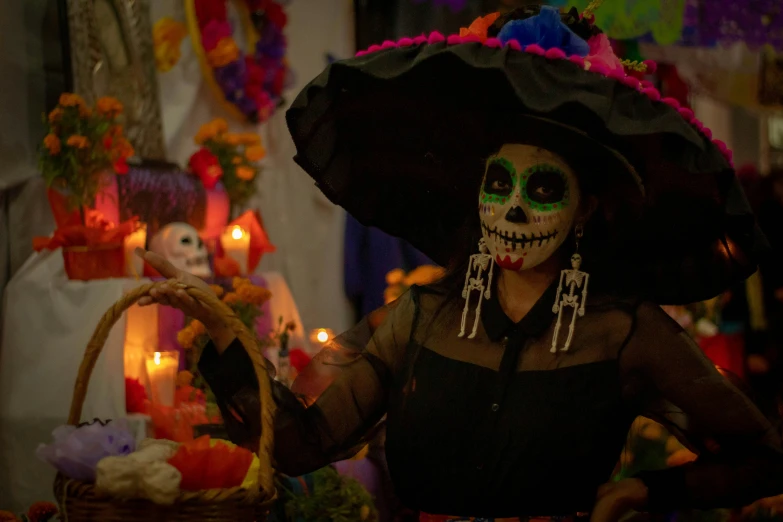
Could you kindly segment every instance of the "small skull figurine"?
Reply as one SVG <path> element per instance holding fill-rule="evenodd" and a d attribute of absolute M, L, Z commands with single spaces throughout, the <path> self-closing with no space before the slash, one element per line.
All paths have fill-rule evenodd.
<path fill-rule="evenodd" d="M 188 272 L 199 277 L 209 277 L 213 275 L 210 268 L 207 250 L 196 229 L 185 223 L 171 223 L 160 229 L 150 242 L 150 250 L 162 256 L 177 268 Z"/>

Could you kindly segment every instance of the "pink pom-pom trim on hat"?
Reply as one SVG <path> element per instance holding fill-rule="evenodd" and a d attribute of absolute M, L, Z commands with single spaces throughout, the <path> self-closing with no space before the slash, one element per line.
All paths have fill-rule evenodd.
<path fill-rule="evenodd" d="M 415 45 L 426 44 L 428 40 L 426 36 L 422 35 L 413 38 L 413 42 Z"/>
<path fill-rule="evenodd" d="M 681 108 L 677 110 L 680 114 L 686 121 L 691 122 L 694 118 L 694 113 L 691 109 L 684 107 Z"/>
<path fill-rule="evenodd" d="M 455 45 L 463 43 L 463 38 L 458 35 L 449 35 L 446 41 L 448 45 Z"/>
<path fill-rule="evenodd" d="M 725 155 L 728 150 L 728 148 L 725 142 L 721 140 L 717 139 L 712 141 L 720 151 Z"/>
<path fill-rule="evenodd" d="M 547 53 L 546 52 L 540 45 L 536 44 L 531 44 L 527 46 L 524 49 L 527 53 L 539 55 L 539 56 L 543 56 Z"/>
<path fill-rule="evenodd" d="M 609 75 L 609 71 L 605 66 L 598 64 L 591 64 L 591 68 L 589 70 L 592 72 L 603 75 L 603 76 L 607 76 Z"/>
<path fill-rule="evenodd" d="M 584 58 L 578 55 L 571 55 L 568 59 L 570 62 L 575 64 L 581 68 L 584 68 L 585 63 Z"/>
<path fill-rule="evenodd" d="M 493 48 L 501 48 L 502 46 L 502 42 L 497 38 L 488 38 L 484 43 L 485 46 Z"/>
<path fill-rule="evenodd" d="M 643 89 L 642 93 L 649 97 L 651 100 L 656 101 L 660 101 L 661 97 L 661 96 L 660 92 L 656 89 L 652 87 L 647 88 Z"/>
<path fill-rule="evenodd" d="M 509 40 L 506 44 L 507 46 L 513 50 L 518 51 L 522 51 L 522 48 L 520 43 L 516 40 Z"/>
<path fill-rule="evenodd" d="M 403 37 L 405 38 L 401 38 L 398 42 L 399 47 L 405 47 L 410 46 L 414 44 L 414 40 L 411 38 Z"/>
<path fill-rule="evenodd" d="M 650 74 L 654 74 L 657 70 L 657 64 L 655 61 L 651 60 L 646 60 L 642 62 L 647 68 L 647 73 Z"/>
<path fill-rule="evenodd" d="M 705 126 L 701 129 L 701 131 L 702 133 L 709 138 L 712 139 L 713 135 L 711 129 Z"/>
<path fill-rule="evenodd" d="M 429 35 L 428 42 L 430 44 L 442 43 L 446 40 L 445 36 L 439 32 L 435 31 L 437 32 L 433 32 Z"/>
<path fill-rule="evenodd" d="M 381 45 L 373 44 L 375 45 L 371 45 L 367 50 L 368 53 L 372 53 L 377 52 L 383 49 Z"/>
<path fill-rule="evenodd" d="M 474 34 L 470 34 L 463 37 L 462 36 L 463 42 L 464 43 L 481 43 L 481 38 L 478 36 Z"/>
<path fill-rule="evenodd" d="M 558 48 L 553 47 L 547 50 L 544 55 L 547 59 L 556 60 L 565 59 L 566 55 L 564 51 Z"/>
<path fill-rule="evenodd" d="M 360 57 L 368 54 L 370 53 L 366 50 L 359 50 L 355 55 L 355 57 Z"/>
<path fill-rule="evenodd" d="M 661 102 L 666 104 L 674 108 L 675 109 L 679 109 L 681 106 L 679 101 L 673 98 L 669 97 L 661 99 Z"/>
<path fill-rule="evenodd" d="M 640 81 L 636 78 L 632 76 L 627 76 L 621 80 L 623 84 L 624 84 L 629 87 L 635 89 L 639 89 L 640 85 Z"/>
<path fill-rule="evenodd" d="M 704 126 L 703 122 L 697 118 L 694 117 L 691 121 L 690 123 L 700 131 L 703 130 Z"/>
<path fill-rule="evenodd" d="M 386 40 L 381 44 L 381 48 L 384 49 L 396 48 L 398 46 L 396 42 L 388 40 Z"/>

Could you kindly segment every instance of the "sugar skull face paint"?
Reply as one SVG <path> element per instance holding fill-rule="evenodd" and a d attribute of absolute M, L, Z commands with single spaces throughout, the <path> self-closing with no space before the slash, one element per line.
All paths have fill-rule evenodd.
<path fill-rule="evenodd" d="M 566 239 L 573 225 L 579 205 L 580 193 L 575 173 L 561 157 L 547 150 L 523 144 L 506 144 L 487 163 L 487 167 L 479 196 L 479 210 L 483 235 L 490 252 L 498 265 L 505 269 L 518 270 L 533 268 L 548 259 Z"/>

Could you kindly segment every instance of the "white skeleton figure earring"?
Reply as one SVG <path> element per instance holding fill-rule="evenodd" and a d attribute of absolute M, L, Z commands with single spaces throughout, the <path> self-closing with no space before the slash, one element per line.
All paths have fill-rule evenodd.
<path fill-rule="evenodd" d="M 557 315 L 557 319 L 552 341 L 551 353 L 555 353 L 557 349 L 558 337 L 561 328 L 564 308 L 569 307 L 573 308 L 567 337 L 561 351 L 567 351 L 571 343 L 574 331 L 576 318 L 584 316 L 588 289 L 589 274 L 580 270 L 582 259 L 579 253 L 579 242 L 583 235 L 583 225 L 579 223 L 575 229 L 576 245 L 576 251 L 571 258 L 572 269 L 562 270 L 555 302 L 552 309 Z"/>
<path fill-rule="evenodd" d="M 468 335 L 468 339 L 472 339 L 476 337 L 483 299 L 490 299 L 494 264 L 492 257 L 487 247 L 485 239 L 481 238 L 478 244 L 479 248 L 479 253 L 470 256 L 469 264 L 462 293 L 465 303 L 462 315 L 460 332 L 458 336 L 461 338 L 465 336 L 466 320 L 470 305 L 470 297 L 475 289 L 479 291 L 478 302 L 475 312 L 475 317 L 472 332 Z M 483 273 L 488 270 L 488 276 L 486 286 L 484 283 Z M 473 273 L 475 269 L 475 277 L 471 277 Z"/>

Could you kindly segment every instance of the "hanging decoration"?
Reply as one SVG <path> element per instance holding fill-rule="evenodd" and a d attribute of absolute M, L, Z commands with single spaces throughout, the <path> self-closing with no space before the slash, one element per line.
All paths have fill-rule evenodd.
<path fill-rule="evenodd" d="M 184 24 L 170 17 L 163 17 L 154 24 L 153 31 L 153 44 L 156 68 L 160 72 L 168 72 L 177 64 L 181 57 L 181 44 L 183 39 L 187 36 L 188 32 Z"/>
<path fill-rule="evenodd" d="M 234 38 L 234 29 L 228 19 L 227 0 L 185 0 L 188 26 L 194 48 L 200 60 L 205 77 L 228 111 L 240 120 L 255 123 L 264 122 L 272 115 L 276 107 L 282 103 L 282 92 L 288 79 L 289 71 L 285 57 L 287 44 L 283 31 L 287 23 L 287 17 L 280 3 L 272 0 L 235 0 L 234 4 L 240 13 L 242 29 L 247 36 L 247 47 L 253 53 L 244 53 Z"/>

